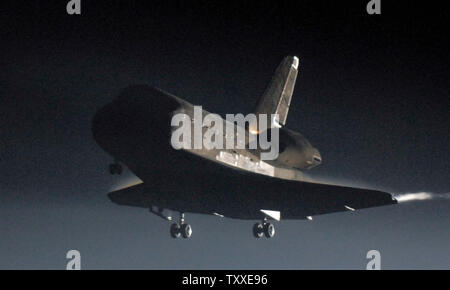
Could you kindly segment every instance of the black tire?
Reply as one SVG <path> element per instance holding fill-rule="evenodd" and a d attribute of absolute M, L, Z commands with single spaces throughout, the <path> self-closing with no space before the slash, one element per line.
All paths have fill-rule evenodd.
<path fill-rule="evenodd" d="M 263 225 L 260 223 L 255 223 L 253 227 L 253 234 L 255 238 L 260 238 L 264 235 L 263 230 Z"/>
<path fill-rule="evenodd" d="M 275 229 L 274 225 L 270 223 L 266 223 L 264 226 L 264 235 L 268 238 L 272 238 L 275 234 Z"/>
<path fill-rule="evenodd" d="M 180 227 L 177 223 L 173 223 L 170 228 L 170 234 L 172 238 L 179 238 L 181 234 Z"/>
<path fill-rule="evenodd" d="M 192 227 L 188 224 L 182 224 L 181 227 L 181 233 L 184 239 L 185 238 L 190 238 L 192 235 Z"/>

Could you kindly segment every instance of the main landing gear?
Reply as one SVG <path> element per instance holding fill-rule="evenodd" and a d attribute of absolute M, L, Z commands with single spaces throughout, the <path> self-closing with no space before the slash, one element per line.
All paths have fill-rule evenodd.
<path fill-rule="evenodd" d="M 178 223 L 173 223 L 170 228 L 170 233 L 171 237 L 175 238 L 179 238 L 181 236 L 186 239 L 191 237 L 192 235 L 192 228 L 190 224 L 185 223 L 184 218 L 184 213 L 180 213 L 180 222 Z"/>
<path fill-rule="evenodd" d="M 275 234 L 275 229 L 274 225 L 268 222 L 266 218 L 264 218 L 264 220 L 260 223 L 258 223 L 254 224 L 253 229 L 253 234 L 255 238 L 261 238 L 264 236 L 267 238 L 272 238 Z"/>
<path fill-rule="evenodd" d="M 179 223 L 173 223 L 170 227 L 170 234 L 172 238 L 177 238 L 182 237 L 186 239 L 190 238 L 192 235 L 192 228 L 190 224 L 185 223 L 185 214 L 180 212 L 180 218 Z M 168 221 L 172 221 L 172 214 L 166 215 L 164 212 L 164 208 L 159 207 L 155 206 L 150 206 L 150 212 Z"/>

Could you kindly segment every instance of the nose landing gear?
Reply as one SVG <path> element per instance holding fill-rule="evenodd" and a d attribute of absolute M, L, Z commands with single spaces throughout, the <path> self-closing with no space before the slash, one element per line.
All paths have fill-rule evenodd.
<path fill-rule="evenodd" d="M 274 225 L 266 221 L 268 220 L 264 219 L 263 222 L 254 224 L 253 229 L 253 234 L 255 238 L 261 238 L 264 236 L 267 238 L 272 238 L 275 234 L 275 229 Z"/>
<path fill-rule="evenodd" d="M 180 222 L 178 223 L 173 223 L 170 228 L 170 233 L 171 237 L 175 238 L 179 238 L 181 236 L 186 239 L 190 238 L 192 235 L 192 229 L 191 225 L 184 222 L 184 213 L 180 213 Z"/>

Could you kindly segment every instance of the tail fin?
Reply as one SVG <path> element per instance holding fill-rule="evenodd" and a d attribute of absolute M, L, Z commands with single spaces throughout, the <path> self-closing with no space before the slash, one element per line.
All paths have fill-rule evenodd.
<path fill-rule="evenodd" d="M 270 127 L 285 125 L 297 76 L 298 71 L 299 59 L 295 56 L 286 56 L 276 70 L 274 75 L 268 87 L 258 102 L 255 110 L 255 114 L 266 114 L 270 116 L 270 114 L 278 114 L 278 117 L 271 121 Z"/>

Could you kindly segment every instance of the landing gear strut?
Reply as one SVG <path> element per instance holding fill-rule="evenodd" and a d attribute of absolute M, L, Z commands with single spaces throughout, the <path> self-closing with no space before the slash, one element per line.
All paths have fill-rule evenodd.
<path fill-rule="evenodd" d="M 120 175 L 123 171 L 122 165 L 117 161 L 114 161 L 116 162 L 110 164 L 109 167 L 109 171 L 111 175 L 117 174 Z"/>
<path fill-rule="evenodd" d="M 181 236 L 186 239 L 191 237 L 192 235 L 192 228 L 190 224 L 185 223 L 184 218 L 184 213 L 180 213 L 180 222 L 178 223 L 173 223 L 170 228 L 170 233 L 173 238 L 178 238 Z"/>
<path fill-rule="evenodd" d="M 253 229 L 253 234 L 255 238 L 261 238 L 264 236 L 266 236 L 266 238 L 272 238 L 275 234 L 275 229 L 274 225 L 268 222 L 267 221 L 266 217 L 263 221 L 264 222 L 254 224 Z"/>

